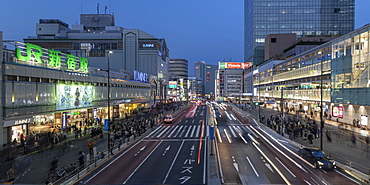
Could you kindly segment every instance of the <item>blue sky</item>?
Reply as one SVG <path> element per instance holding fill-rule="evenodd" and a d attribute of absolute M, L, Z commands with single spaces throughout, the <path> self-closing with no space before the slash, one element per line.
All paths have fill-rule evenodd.
<path fill-rule="evenodd" d="M 0 8 L 1 15 L 0 22 L 0 31 L 3 31 L 3 40 L 15 40 L 22 41 L 23 38 L 36 35 L 36 23 L 41 19 L 59 19 L 70 25 L 79 24 L 79 14 L 97 13 L 97 3 L 100 3 L 100 13 L 104 13 L 104 7 L 108 6 L 107 13 L 114 13 L 116 25 L 126 28 L 136 29 L 140 29 L 158 38 L 165 38 L 169 49 L 171 58 L 183 58 L 189 60 L 189 75 L 193 75 L 193 63 L 199 61 L 204 61 L 208 64 L 216 64 L 220 60 L 243 61 L 243 16 L 244 0 L 129 0 L 51 0 L 2 0 Z M 370 0 L 356 0 L 355 14 L 356 21 L 355 28 L 359 28 L 365 24 L 370 23 Z"/>

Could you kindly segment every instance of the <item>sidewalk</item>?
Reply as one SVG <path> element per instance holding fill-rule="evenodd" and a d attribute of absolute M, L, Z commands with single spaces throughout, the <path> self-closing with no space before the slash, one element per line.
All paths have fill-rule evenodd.
<path fill-rule="evenodd" d="M 18 156 L 11 164 L 17 169 L 27 169 L 23 171 L 17 171 L 16 175 L 15 184 L 44 184 L 48 179 L 48 175 L 50 171 L 51 163 L 52 160 L 55 156 L 59 158 L 58 164 L 58 168 L 69 164 L 78 162 L 78 153 L 81 151 L 88 155 L 89 151 L 87 144 L 91 138 L 93 142 L 97 152 L 103 152 L 107 154 L 108 144 L 108 133 L 106 132 L 102 135 L 104 137 L 96 136 L 92 139 L 90 133 L 88 130 L 85 135 L 77 139 L 74 139 L 74 134 L 69 134 L 67 141 L 61 144 L 55 145 L 51 147 L 21 156 Z M 136 138 L 130 138 L 129 144 L 124 142 L 123 143 L 118 151 L 116 142 L 113 152 L 115 154 L 122 150 L 126 147 L 134 142 Z M 167 113 L 172 113 L 175 115 L 187 108 L 186 104 L 179 109 L 175 112 L 171 111 L 173 110 L 164 111 L 164 115 Z M 146 129 L 146 133 L 142 134 L 142 136 L 150 132 L 151 130 L 156 128 L 156 126 Z M 99 164 L 107 161 L 107 156 L 105 154 L 105 158 L 98 161 Z M 0 176 L 0 182 L 5 182 L 5 176 Z M 117 120 L 113 124 L 117 124 Z M 5 172 L 8 170 L 4 168 Z"/>
<path fill-rule="evenodd" d="M 362 130 L 349 124 L 345 124 L 336 122 L 331 120 L 324 119 L 325 123 L 323 137 L 322 147 L 324 152 L 337 162 L 337 166 L 338 166 L 344 169 L 349 173 L 365 181 L 369 182 L 370 158 L 370 147 L 365 141 L 365 136 L 370 135 L 370 132 L 367 130 Z M 311 147 L 320 148 L 321 143 L 320 138 L 316 138 L 313 140 L 313 144 L 309 144 L 308 140 L 306 140 L 302 137 L 298 137 L 291 139 L 291 141 L 301 147 Z M 264 108 L 260 110 L 261 115 L 265 115 L 265 118 L 262 124 L 266 124 L 266 120 L 272 115 L 277 115 L 282 113 L 268 108 Z M 257 120 L 258 112 L 258 108 L 244 111 L 246 113 L 250 116 Z M 355 147 L 351 141 L 351 134 L 355 134 L 358 139 Z M 324 133 L 328 130 L 331 134 L 332 138 L 332 142 L 328 141 Z M 317 123 L 320 123 L 319 117 L 314 118 Z M 296 114 L 283 113 L 286 115 L 295 116 Z M 284 137 L 289 138 L 289 135 L 285 134 L 284 133 Z M 320 136 L 320 132 L 318 135 Z"/>

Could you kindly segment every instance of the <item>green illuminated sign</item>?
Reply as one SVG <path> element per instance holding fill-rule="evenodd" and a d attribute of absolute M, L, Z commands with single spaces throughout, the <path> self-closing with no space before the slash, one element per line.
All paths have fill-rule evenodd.
<path fill-rule="evenodd" d="M 42 48 L 42 47 L 33 44 L 27 43 L 26 46 L 26 56 L 23 56 L 21 53 L 21 52 L 20 48 L 16 48 L 16 54 L 18 59 L 24 61 L 29 61 L 33 55 L 34 58 L 37 62 L 42 63 L 43 63 L 40 57 L 41 57 L 43 53 Z"/>
<path fill-rule="evenodd" d="M 225 69 L 226 67 L 226 63 L 219 63 L 219 69 Z"/>
<path fill-rule="evenodd" d="M 16 56 L 19 60 L 24 61 L 26 62 L 31 61 L 39 63 L 43 63 L 43 60 L 40 58 L 43 57 L 43 48 L 40 46 L 29 43 L 26 43 L 25 51 L 23 51 L 23 53 L 21 48 L 16 48 Z M 49 67 L 56 68 L 61 68 L 62 66 L 62 56 L 60 51 L 56 51 L 53 49 L 49 50 L 48 49 L 47 58 L 47 64 Z M 70 54 L 66 54 L 65 56 L 65 60 L 66 68 L 69 70 L 74 70 L 72 71 L 78 70 L 77 68 L 78 63 L 77 58 L 76 56 Z M 83 57 L 79 57 L 79 71 L 82 72 L 88 72 L 88 59 Z"/>

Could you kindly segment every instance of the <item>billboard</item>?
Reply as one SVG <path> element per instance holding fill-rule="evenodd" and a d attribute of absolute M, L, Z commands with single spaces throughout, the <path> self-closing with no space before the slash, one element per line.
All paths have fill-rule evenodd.
<path fill-rule="evenodd" d="M 86 27 L 98 27 L 113 26 L 115 25 L 115 21 L 113 15 L 109 14 L 80 14 L 80 23 Z"/>
<path fill-rule="evenodd" d="M 220 62 L 219 65 L 219 69 L 246 69 L 250 67 L 251 67 L 252 63 L 253 62 L 240 63 L 242 62 Z"/>
<path fill-rule="evenodd" d="M 332 117 L 344 118 L 343 117 L 343 107 L 339 106 L 334 106 L 332 109 Z"/>
<path fill-rule="evenodd" d="M 169 81 L 168 88 L 177 88 L 177 81 Z"/>
<path fill-rule="evenodd" d="M 56 109 L 59 110 L 72 109 L 77 108 L 88 107 L 92 106 L 92 102 L 94 93 L 94 86 L 72 85 L 67 85 L 57 84 L 56 87 Z"/>

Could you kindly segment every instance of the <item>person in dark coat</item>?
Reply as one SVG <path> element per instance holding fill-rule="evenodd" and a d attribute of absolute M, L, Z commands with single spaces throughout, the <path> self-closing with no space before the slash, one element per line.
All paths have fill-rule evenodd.
<path fill-rule="evenodd" d="M 332 140 L 330 132 L 327 130 L 326 133 L 327 140 L 328 142 L 332 142 Z"/>
<path fill-rule="evenodd" d="M 310 144 L 313 144 L 313 138 L 314 138 L 312 133 L 309 133 L 308 136 L 308 138 L 307 138 Z"/>

